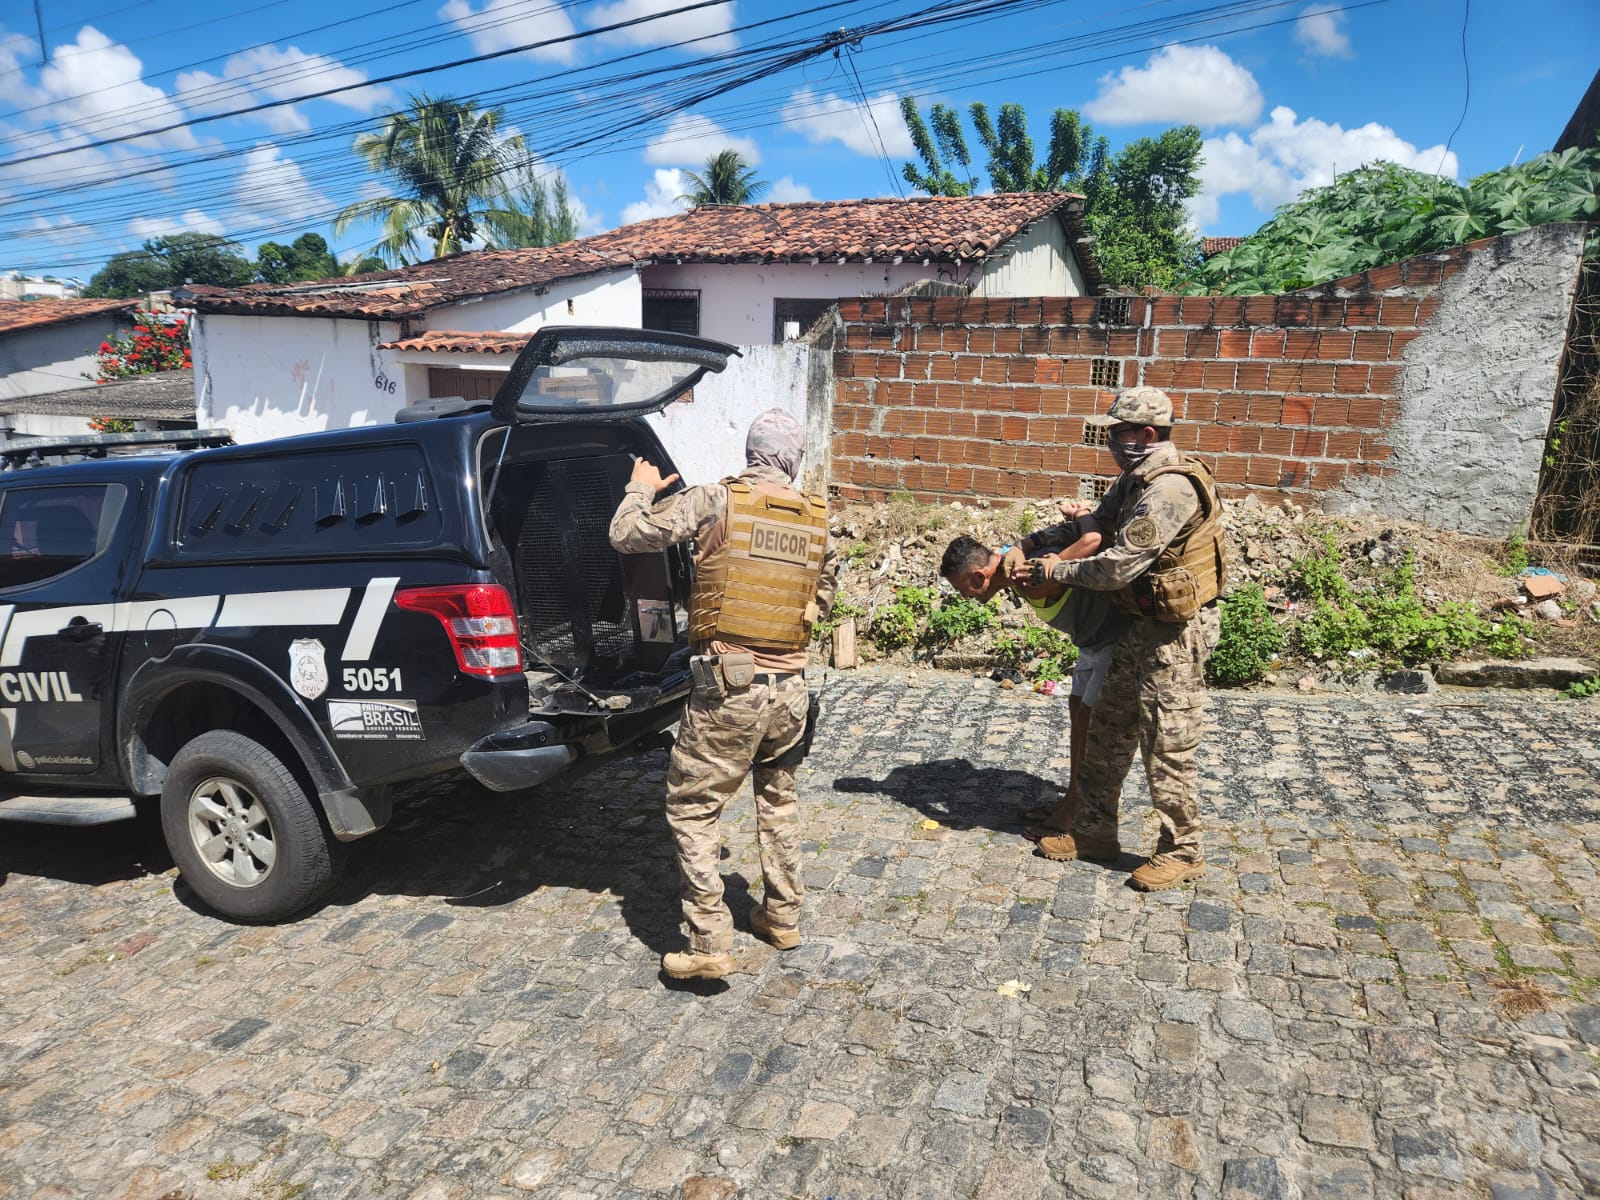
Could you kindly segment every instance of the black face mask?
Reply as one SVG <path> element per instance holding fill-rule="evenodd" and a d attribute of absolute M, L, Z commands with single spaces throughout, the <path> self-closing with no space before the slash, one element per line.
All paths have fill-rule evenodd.
<path fill-rule="evenodd" d="M 1113 437 L 1107 437 L 1107 447 L 1119 469 L 1125 472 L 1134 469 L 1149 457 L 1157 443 L 1142 444 L 1137 442 L 1125 442 Z"/>

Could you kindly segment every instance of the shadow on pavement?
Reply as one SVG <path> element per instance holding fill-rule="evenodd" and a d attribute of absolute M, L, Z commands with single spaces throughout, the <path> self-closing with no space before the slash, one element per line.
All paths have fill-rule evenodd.
<path fill-rule="evenodd" d="M 951 758 L 897 766 L 881 779 L 859 776 L 838 777 L 833 784 L 834 791 L 850 793 L 878 793 L 922 813 L 949 828 L 964 829 L 978 826 L 1020 834 L 1024 824 L 1022 811 L 1036 806 L 1053 804 L 1061 794 L 1056 784 L 1026 771 L 1004 768 L 976 767 L 966 758 Z"/>
<path fill-rule="evenodd" d="M 0 824 L 0 887 L 14 874 L 57 879 L 64 882 L 94 886 L 157 875 L 171 869 L 173 864 L 162 837 L 159 814 L 153 804 L 141 808 L 136 818 L 96 826 L 74 827 L 12 822 Z"/>
<path fill-rule="evenodd" d="M 325 909 L 351 908 L 372 895 L 437 896 L 447 909 L 505 907 L 548 888 L 613 894 L 630 934 L 657 955 L 686 947 L 680 927 L 680 882 L 664 808 L 666 755 L 657 752 L 620 761 L 577 780 L 519 793 L 493 793 L 466 779 L 432 784 L 397 798 L 395 817 L 386 830 L 352 845 L 349 866 Z M 750 886 L 740 873 L 725 873 L 725 895 L 737 930 L 749 933 Z M 724 816 L 724 839 L 731 835 L 730 821 L 748 812 L 748 796 L 736 800 Z M 718 986 L 707 981 L 669 982 L 691 991 Z"/>

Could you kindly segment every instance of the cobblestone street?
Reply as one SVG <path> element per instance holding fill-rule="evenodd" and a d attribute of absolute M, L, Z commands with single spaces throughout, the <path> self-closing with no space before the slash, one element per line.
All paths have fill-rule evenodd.
<path fill-rule="evenodd" d="M 390 830 L 354 847 L 344 884 L 324 909 L 281 927 L 233 927 L 200 910 L 176 881 L 155 821 L 82 830 L 0 825 L 0 1197 L 395 1197 L 924 1197 L 1223 1197 L 1229 1200 L 1486 1197 L 1515 1200 L 1600 1193 L 1600 708 L 1543 694 L 1455 691 L 1419 697 L 1226 693 L 1214 696 L 1202 758 L 1208 875 L 1184 890 L 1143 896 L 1123 885 L 1134 857 L 1112 868 L 1033 857 L 1017 813 L 1049 797 L 1066 772 L 1066 705 L 954 673 L 859 671 L 827 678 L 822 724 L 800 785 L 808 841 L 805 945 L 782 955 L 750 936 L 745 916 L 758 877 L 748 787 L 728 822 L 725 863 L 742 971 L 722 984 L 666 986 L 657 957 L 679 945 L 676 875 L 661 809 L 665 755 L 638 756 L 531 797 L 505 798 L 457 783 L 408 798 Z M 1123 846 L 1152 846 L 1155 822 L 1137 765 L 1124 798 Z"/>

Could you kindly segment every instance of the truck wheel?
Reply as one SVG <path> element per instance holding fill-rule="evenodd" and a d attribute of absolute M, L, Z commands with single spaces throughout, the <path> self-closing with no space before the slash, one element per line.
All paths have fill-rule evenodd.
<path fill-rule="evenodd" d="M 328 835 L 305 788 L 276 754 L 251 738 L 233 731 L 217 730 L 193 738 L 173 758 L 161 796 L 161 817 L 166 843 L 183 878 L 203 901 L 223 915 L 244 922 L 268 922 L 291 916 L 323 897 L 334 883 L 343 859 L 343 847 Z"/>

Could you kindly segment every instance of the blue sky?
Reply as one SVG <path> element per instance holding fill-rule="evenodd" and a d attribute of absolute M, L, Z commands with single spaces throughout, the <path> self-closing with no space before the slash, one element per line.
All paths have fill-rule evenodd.
<path fill-rule="evenodd" d="M 1205 190 L 1192 209 L 1203 234 L 1247 234 L 1301 190 L 1378 157 L 1464 180 L 1549 149 L 1599 66 L 1600 4 L 1593 0 L 1297 0 L 1021 0 L 1006 11 L 880 34 L 784 66 L 779 57 L 822 44 L 827 35 L 976 0 L 729 0 L 680 11 L 693 0 L 356 0 L 218 0 L 202 7 L 149 0 L 40 0 L 39 20 L 20 2 L 5 6 L 0 37 L 0 269 L 86 278 L 111 254 L 161 234 L 193 230 L 225 234 L 247 248 L 315 229 L 345 258 L 372 243 L 370 228 L 333 235 L 330 218 L 346 203 L 388 191 L 349 151 L 354 134 L 419 90 L 499 103 L 539 157 L 535 172 L 564 171 L 586 234 L 675 209 L 685 170 L 731 144 L 754 162 L 776 201 L 892 195 L 911 190 L 899 177 L 910 146 L 895 102 L 902 93 L 954 105 L 1024 103 L 1041 157 L 1055 107 L 1076 108 L 1116 145 L 1188 121 L 1206 134 Z M 759 74 L 758 79 L 685 107 L 713 79 Z M 541 47 L 438 71 L 429 68 L 539 42 Z M 259 112 L 203 120 L 267 103 Z"/>

